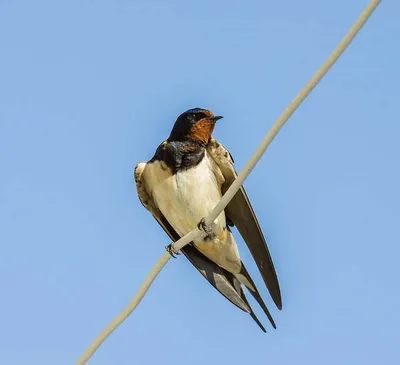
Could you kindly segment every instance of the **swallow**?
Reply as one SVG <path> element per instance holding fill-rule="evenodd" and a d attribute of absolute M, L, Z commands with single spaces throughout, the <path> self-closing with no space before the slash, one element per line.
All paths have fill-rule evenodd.
<path fill-rule="evenodd" d="M 211 136 L 216 123 L 223 116 L 215 116 L 210 110 L 195 108 L 184 112 L 177 119 L 168 138 L 159 145 L 153 157 L 146 163 L 142 162 L 136 165 L 134 174 L 138 197 L 142 204 L 153 216 L 170 238 L 174 242 L 197 227 L 203 231 L 199 238 L 182 248 L 181 252 L 209 282 L 216 290 L 237 307 L 249 314 L 262 330 L 266 330 L 253 311 L 242 289 L 246 288 L 262 308 L 274 328 L 275 323 L 257 288 L 242 261 L 231 228 L 235 226 L 247 245 L 256 263 L 267 288 L 277 308 L 282 310 L 282 300 L 277 276 L 271 256 L 258 221 L 243 186 L 237 193 L 225 209 L 209 227 L 204 226 L 204 218 L 210 213 L 237 176 L 232 156 L 225 147 Z"/>

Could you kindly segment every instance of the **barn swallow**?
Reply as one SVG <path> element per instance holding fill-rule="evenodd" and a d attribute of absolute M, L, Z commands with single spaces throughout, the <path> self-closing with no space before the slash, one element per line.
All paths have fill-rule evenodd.
<path fill-rule="evenodd" d="M 231 153 L 211 136 L 216 123 L 220 118 L 207 109 L 195 108 L 182 113 L 177 119 L 167 140 L 160 144 L 151 160 L 137 164 L 134 171 L 136 186 L 139 198 L 144 207 L 151 213 L 170 238 L 174 242 L 197 227 L 203 228 L 204 234 L 180 250 L 203 276 L 227 299 L 239 308 L 248 313 L 265 333 L 266 330 L 254 313 L 243 291 L 243 287 L 247 289 L 262 308 L 274 328 L 276 328 L 274 321 L 253 281 L 240 258 L 238 248 L 230 227 L 236 226 L 247 245 L 256 263 L 271 296 L 278 309 L 282 308 L 281 294 L 276 272 L 265 239 L 243 186 L 225 209 L 209 227 L 202 226 L 203 218 L 208 215 L 235 179 L 237 175 Z"/>

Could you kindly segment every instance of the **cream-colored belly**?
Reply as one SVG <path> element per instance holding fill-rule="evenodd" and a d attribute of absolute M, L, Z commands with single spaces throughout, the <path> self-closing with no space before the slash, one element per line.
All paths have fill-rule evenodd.
<path fill-rule="evenodd" d="M 196 228 L 201 219 L 209 214 L 221 197 L 221 190 L 214 173 L 208 155 L 196 166 L 192 168 L 178 172 L 174 175 L 164 176 L 156 180 L 153 176 L 151 187 L 151 194 L 156 204 L 163 214 L 179 235 L 183 236 L 187 233 Z M 225 226 L 225 214 L 223 212 L 216 220 L 214 228 L 218 234 Z M 153 167 L 154 171 L 154 176 L 161 176 L 159 162 L 155 162 Z"/>
<path fill-rule="evenodd" d="M 160 162 L 155 162 L 147 166 L 145 179 L 154 201 L 157 206 L 177 233 L 182 236 L 196 228 L 201 219 L 208 215 L 221 198 L 221 183 L 216 176 L 213 169 L 219 169 L 213 162 L 207 154 L 197 166 L 172 175 L 163 169 Z M 240 261 L 236 244 L 232 235 L 226 228 L 225 212 L 222 212 L 212 225 L 214 235 L 211 240 L 205 240 L 201 236 L 193 242 L 199 251 L 221 266 L 231 272 L 238 272 L 240 268 Z"/>

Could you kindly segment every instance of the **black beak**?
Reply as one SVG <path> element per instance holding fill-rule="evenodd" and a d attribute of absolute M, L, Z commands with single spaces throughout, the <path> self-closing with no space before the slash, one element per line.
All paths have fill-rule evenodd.
<path fill-rule="evenodd" d="M 214 123 L 218 120 L 223 118 L 223 116 L 212 116 L 214 117 L 210 117 L 208 118 L 214 122 Z"/>

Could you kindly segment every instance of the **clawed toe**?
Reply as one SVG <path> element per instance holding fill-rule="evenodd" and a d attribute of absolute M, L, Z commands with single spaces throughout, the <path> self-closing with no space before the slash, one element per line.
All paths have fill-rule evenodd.
<path fill-rule="evenodd" d="M 176 255 L 180 255 L 180 251 L 175 250 L 174 245 L 173 247 L 173 243 L 169 244 L 169 245 L 165 247 L 168 253 L 174 258 L 176 258 Z"/>
<path fill-rule="evenodd" d="M 211 239 L 213 236 L 213 231 L 211 225 L 206 225 L 205 220 L 205 218 L 202 218 L 198 224 L 197 226 L 199 230 L 203 231 L 207 235 L 206 239 L 207 238 Z"/>

